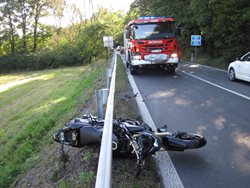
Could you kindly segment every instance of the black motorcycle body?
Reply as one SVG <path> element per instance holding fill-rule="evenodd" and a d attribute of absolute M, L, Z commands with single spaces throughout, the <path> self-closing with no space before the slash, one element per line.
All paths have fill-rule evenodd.
<path fill-rule="evenodd" d="M 167 131 L 166 126 L 159 128 L 157 132 L 153 132 L 151 128 L 145 123 L 140 123 L 136 120 L 120 119 L 113 119 L 113 125 L 112 148 L 114 153 L 119 154 L 132 154 L 133 148 L 131 145 L 131 139 L 140 144 L 142 148 L 143 154 L 145 156 L 152 154 L 161 149 L 165 150 L 176 151 L 183 151 L 187 149 L 198 148 L 202 147 L 206 144 L 206 140 L 203 136 L 196 134 L 176 131 L 172 132 Z M 73 147 L 79 147 L 79 148 L 90 145 L 100 145 L 102 137 L 103 128 L 104 124 L 104 120 L 97 118 L 93 116 L 89 115 L 82 118 L 77 118 L 73 119 L 62 129 L 56 132 L 53 136 L 53 138 L 55 141 L 65 145 L 69 145 Z"/>
<path fill-rule="evenodd" d="M 201 135 L 190 133 L 175 131 L 168 131 L 166 126 L 157 129 L 157 132 L 152 131 L 152 130 L 147 124 L 139 122 L 135 120 L 123 119 L 118 118 L 113 120 L 112 148 L 114 156 L 118 155 L 121 156 L 126 156 L 131 155 L 136 156 L 137 162 L 137 167 L 136 177 L 138 176 L 143 165 L 146 157 L 155 153 L 160 150 L 183 151 L 187 149 L 199 148 L 206 145 L 206 139 Z M 58 131 L 53 135 L 53 139 L 57 142 L 62 143 L 61 152 L 64 160 L 67 161 L 68 157 L 64 151 L 64 145 L 67 145 L 80 148 L 85 146 L 96 145 L 101 145 L 102 136 L 104 125 L 104 120 L 90 115 L 87 116 L 83 116 L 83 118 L 77 118 L 73 119 L 62 129 Z"/>

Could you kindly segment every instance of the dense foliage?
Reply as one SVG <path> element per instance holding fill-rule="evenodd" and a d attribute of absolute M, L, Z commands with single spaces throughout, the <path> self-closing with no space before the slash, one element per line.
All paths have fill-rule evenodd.
<path fill-rule="evenodd" d="M 68 28 L 62 28 L 55 26 L 47 26 L 41 23 L 40 21 L 44 16 L 53 15 L 54 18 L 62 16 L 60 12 L 62 11 L 63 0 L 14 0 L 12 1 L 6 0 L 0 2 L 0 13 L 1 17 L 0 22 L 3 25 L 0 28 L 0 72 L 6 72 L 16 70 L 35 70 L 47 68 L 53 68 L 63 66 L 79 65 L 91 63 L 95 58 L 101 55 L 105 52 L 105 48 L 103 46 L 103 36 L 113 36 L 115 40 L 121 36 L 123 25 L 123 19 L 124 15 L 121 11 L 115 12 L 110 12 L 105 9 L 100 8 L 91 18 L 85 19 L 78 23 L 67 27 Z"/>
<path fill-rule="evenodd" d="M 180 25 L 182 30 L 181 45 L 183 55 L 189 55 L 191 49 L 190 44 L 190 35 L 194 34 L 198 35 L 202 35 L 203 43 L 201 48 L 202 48 L 203 53 L 207 54 L 211 57 L 221 58 L 223 60 L 228 61 L 236 57 L 241 55 L 245 52 L 250 50 L 250 38 L 248 37 L 250 26 L 250 5 L 249 0 L 237 0 L 239 1 L 231 0 L 156 0 L 152 1 L 148 0 L 135 0 L 131 7 L 130 12 L 137 13 L 137 15 L 161 15 L 174 17 Z"/>
<path fill-rule="evenodd" d="M 190 58 L 191 54 L 194 50 L 190 45 L 190 36 L 193 34 L 202 35 L 202 47 L 199 47 L 199 52 L 226 64 L 237 57 L 250 50 L 249 44 L 250 40 L 248 36 L 250 25 L 250 7 L 249 0 L 176 0 L 135 0 L 131 5 L 130 10 L 126 16 L 121 11 L 113 12 L 100 8 L 92 17 L 81 19 L 81 21 L 66 28 L 62 28 L 58 25 L 50 26 L 42 24 L 41 19 L 49 15 L 56 19 L 60 20 L 63 15 L 65 0 L 0 0 L 0 72 L 5 72 L 14 70 L 35 69 L 53 68 L 61 66 L 68 66 L 91 63 L 96 57 L 102 55 L 105 51 L 102 40 L 102 36 L 113 36 L 116 44 L 122 45 L 124 25 L 129 21 L 141 15 L 169 16 L 174 17 L 181 28 L 183 34 L 179 37 L 182 53 L 182 58 Z M 83 17 L 75 12 L 75 17 Z"/>

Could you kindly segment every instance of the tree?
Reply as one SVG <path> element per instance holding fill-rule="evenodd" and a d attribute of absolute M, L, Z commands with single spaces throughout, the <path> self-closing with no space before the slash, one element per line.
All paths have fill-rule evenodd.
<path fill-rule="evenodd" d="M 3 26 L 3 30 L 1 31 L 2 35 L 1 39 L 2 38 L 5 41 L 9 40 L 11 52 L 11 54 L 14 54 L 15 52 L 15 38 L 16 32 L 15 21 L 15 17 L 14 10 L 16 3 L 15 1 L 10 1 L 6 0 L 1 2 L 0 10 L 2 14 L 1 23 Z"/>
<path fill-rule="evenodd" d="M 182 54 L 190 49 L 190 35 L 195 34 L 202 34 L 203 38 L 202 39 L 203 43 L 202 47 L 204 52 L 213 57 L 220 57 L 227 61 L 239 54 L 249 51 L 249 45 L 250 39 L 248 36 L 250 25 L 250 7 L 249 0 L 240 0 L 236 1 L 232 0 L 163 0 L 156 0 L 152 1 L 146 0 L 136 0 L 131 6 L 130 12 L 137 12 L 138 15 L 158 15 L 174 17 L 181 25 L 182 33 L 181 42 Z"/>
<path fill-rule="evenodd" d="M 33 10 L 34 17 L 33 32 L 33 50 L 31 51 L 35 52 L 37 49 L 38 42 L 38 38 L 37 31 L 38 33 L 39 20 L 42 15 L 43 17 L 43 11 L 44 9 L 47 5 L 47 1 L 45 0 L 33 0 L 31 6 Z"/>
<path fill-rule="evenodd" d="M 31 8 L 28 0 L 20 0 L 15 4 L 17 5 L 15 10 L 18 21 L 19 21 L 22 32 L 23 50 L 25 52 L 27 52 L 27 41 L 26 36 L 28 31 L 28 27 L 30 24 L 29 22 L 31 14 Z"/>
<path fill-rule="evenodd" d="M 61 27 L 61 20 L 63 16 L 63 12 L 64 8 L 66 5 L 66 4 L 65 0 L 47 0 L 48 2 L 49 8 L 51 9 L 52 13 L 52 15 L 56 21 L 56 23 L 55 23 L 58 30 L 59 31 Z"/>

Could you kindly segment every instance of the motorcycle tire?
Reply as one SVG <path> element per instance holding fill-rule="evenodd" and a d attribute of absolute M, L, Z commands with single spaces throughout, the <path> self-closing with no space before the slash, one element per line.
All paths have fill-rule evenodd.
<path fill-rule="evenodd" d="M 199 148 L 205 146 L 207 142 L 205 138 L 202 135 L 190 133 L 182 133 L 178 135 L 175 137 L 181 140 L 186 143 L 187 149 Z"/>

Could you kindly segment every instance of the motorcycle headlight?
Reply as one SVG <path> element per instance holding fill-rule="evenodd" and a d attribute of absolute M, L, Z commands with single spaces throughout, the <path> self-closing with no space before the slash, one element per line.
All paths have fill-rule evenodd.
<path fill-rule="evenodd" d="M 72 135 L 72 140 L 75 141 L 76 141 L 77 137 L 77 136 L 75 132 L 73 132 Z"/>
<path fill-rule="evenodd" d="M 66 140 L 65 139 L 64 134 L 63 132 L 60 132 L 59 136 L 59 140 L 62 141 Z"/>

